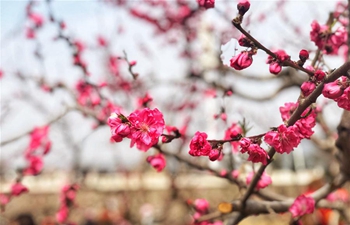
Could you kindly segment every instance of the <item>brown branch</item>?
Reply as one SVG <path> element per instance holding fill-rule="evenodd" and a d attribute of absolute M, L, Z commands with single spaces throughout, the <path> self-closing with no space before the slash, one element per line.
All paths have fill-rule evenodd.
<path fill-rule="evenodd" d="M 25 136 L 29 135 L 32 131 L 34 129 L 31 129 L 31 130 L 24 133 L 20 135 L 9 139 L 1 142 L 0 145 L 0 146 L 4 146 L 8 144 L 18 140 Z M 61 119 L 70 112 L 70 109 L 66 109 L 62 114 L 52 119 L 46 123 L 45 124 L 45 125 L 49 125 L 54 123 L 60 120 Z"/>
<path fill-rule="evenodd" d="M 262 50 L 274 58 L 277 58 L 277 55 L 263 45 L 258 41 L 251 35 L 241 27 L 240 23 L 235 20 L 236 19 L 232 20 L 232 24 L 242 33 L 253 42 L 255 46 Z M 311 71 L 302 67 L 290 60 L 287 60 L 283 62 L 283 66 L 288 66 L 304 72 L 311 76 L 313 76 L 314 73 Z"/>

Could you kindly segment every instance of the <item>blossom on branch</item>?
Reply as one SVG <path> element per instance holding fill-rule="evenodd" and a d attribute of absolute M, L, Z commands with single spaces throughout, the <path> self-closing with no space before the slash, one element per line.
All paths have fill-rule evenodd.
<path fill-rule="evenodd" d="M 131 124 L 131 129 L 130 133 L 131 142 L 130 146 L 133 147 L 136 143 L 136 145 L 139 150 L 146 151 L 154 145 L 158 143 L 158 140 L 162 133 L 165 127 L 165 122 L 163 118 L 163 114 L 156 108 L 152 110 L 147 108 L 142 109 L 134 111 L 128 118 Z"/>
<path fill-rule="evenodd" d="M 287 53 L 283 50 L 278 50 L 274 52 L 273 52 L 276 56 L 276 58 L 273 58 L 273 57 L 269 55 L 267 60 L 266 63 L 269 64 L 270 64 L 269 69 L 270 73 L 277 75 L 282 69 L 282 65 L 284 61 L 286 61 L 290 59 L 290 56 L 286 54 Z"/>
<path fill-rule="evenodd" d="M 108 120 L 108 124 L 111 129 L 112 138 L 117 142 L 121 141 L 126 137 L 131 139 L 130 147 L 132 147 L 136 144 L 137 148 L 142 151 L 146 151 L 154 145 L 158 143 L 158 140 L 162 133 L 165 127 L 165 123 L 163 118 L 163 114 L 156 108 L 152 110 L 148 108 L 144 108 L 140 110 L 136 110 L 127 117 L 119 113 L 112 113 Z"/>
<path fill-rule="evenodd" d="M 250 144 L 250 145 L 248 148 L 248 152 L 249 156 L 247 160 L 252 162 L 254 163 L 258 163 L 260 162 L 264 165 L 268 164 L 267 163 L 267 159 L 269 159 L 270 158 L 266 151 L 257 144 Z"/>
<path fill-rule="evenodd" d="M 242 134 L 243 132 L 242 128 L 236 123 L 232 123 L 232 125 L 225 131 L 225 135 L 224 140 L 230 140 Z M 238 151 L 239 143 L 240 142 L 234 141 L 230 142 L 230 143 L 232 147 L 232 152 L 236 152 Z"/>
<path fill-rule="evenodd" d="M 192 139 L 190 143 L 190 147 L 189 154 L 193 156 L 209 156 L 210 153 L 212 149 L 212 147 L 208 141 L 207 140 L 207 135 L 206 133 L 197 131 Z"/>
<path fill-rule="evenodd" d="M 126 118 L 121 114 L 117 115 L 116 113 L 112 113 L 107 122 L 111 129 L 111 131 L 112 139 L 116 142 L 121 142 L 123 139 L 124 138 L 129 136 L 130 134 L 131 129 L 130 128 L 130 124 Z M 125 120 L 123 119 L 124 117 L 125 119 Z"/>
<path fill-rule="evenodd" d="M 248 11 L 250 7 L 250 3 L 249 0 L 240 0 L 238 4 L 237 3 L 237 8 L 239 12 L 240 15 L 243 16 L 244 16 L 244 14 Z"/>
<path fill-rule="evenodd" d="M 253 61 L 252 54 L 246 51 L 244 51 L 230 59 L 230 66 L 237 70 L 242 70 L 248 67 L 252 64 Z"/>
<path fill-rule="evenodd" d="M 294 218 L 297 217 L 303 216 L 303 215 L 312 213 L 314 211 L 315 207 L 315 200 L 311 197 L 305 195 L 302 195 L 298 196 L 290 207 L 289 210 Z"/>
<path fill-rule="evenodd" d="M 345 89 L 343 93 L 340 97 L 335 99 L 336 102 L 339 107 L 350 111 L 350 87 L 349 87 Z"/>
<path fill-rule="evenodd" d="M 298 146 L 301 140 L 298 134 L 298 130 L 296 127 L 292 126 L 288 127 L 283 124 L 277 128 L 277 131 L 270 131 L 266 133 L 264 137 L 264 141 L 271 146 L 275 148 L 275 150 L 279 153 L 285 153 L 289 154 L 293 149 L 294 148 Z"/>
<path fill-rule="evenodd" d="M 335 99 L 339 97 L 343 94 L 343 88 L 342 90 L 341 86 L 338 81 L 333 81 L 335 82 L 332 82 L 325 84 L 323 89 L 322 93 L 326 98 Z"/>

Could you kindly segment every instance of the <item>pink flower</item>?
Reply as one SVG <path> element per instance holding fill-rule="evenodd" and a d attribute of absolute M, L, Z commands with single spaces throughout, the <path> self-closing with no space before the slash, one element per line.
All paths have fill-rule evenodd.
<path fill-rule="evenodd" d="M 130 66 L 134 66 L 138 63 L 137 62 L 136 60 L 132 60 L 134 61 L 130 61 L 129 65 L 130 63 Z"/>
<path fill-rule="evenodd" d="M 209 208 L 209 204 L 207 200 L 205 199 L 196 199 L 194 202 L 194 206 L 197 212 L 199 212 L 201 214 L 206 214 L 208 212 Z"/>
<path fill-rule="evenodd" d="M 343 90 L 339 84 L 338 85 L 338 81 L 333 81 L 335 82 L 332 82 L 325 84 L 323 89 L 322 94 L 327 98 L 334 99 L 339 97 L 343 94 Z"/>
<path fill-rule="evenodd" d="M 42 16 L 39 14 L 34 13 L 30 13 L 29 15 L 29 19 L 34 22 L 35 26 L 39 27 L 42 26 L 43 22 L 44 21 Z"/>
<path fill-rule="evenodd" d="M 107 42 L 105 38 L 102 36 L 98 36 L 97 40 L 99 45 L 102 47 L 103 47 L 107 46 Z"/>
<path fill-rule="evenodd" d="M 22 183 L 18 182 L 14 183 L 11 187 L 11 195 L 18 196 L 23 193 L 24 193 L 28 192 L 28 188 L 23 185 Z"/>
<path fill-rule="evenodd" d="M 304 196 L 306 195 L 301 195 L 299 196 L 298 196 L 290 207 L 289 210 L 294 218 L 297 217 L 303 216 L 303 215 L 312 213 L 314 211 L 315 207 L 315 201 L 312 197 Z"/>
<path fill-rule="evenodd" d="M 329 201 L 334 202 L 336 201 L 347 202 L 349 201 L 349 193 L 346 189 L 342 188 L 340 188 L 336 190 L 328 195 L 326 199 Z"/>
<path fill-rule="evenodd" d="M 166 166 L 166 162 L 165 158 L 162 154 L 158 154 L 154 156 L 151 156 L 147 157 L 147 162 L 153 167 L 158 171 L 156 172 L 161 172 L 165 167 Z"/>
<path fill-rule="evenodd" d="M 130 124 L 126 117 L 121 114 L 117 115 L 116 113 L 112 113 L 110 117 L 108 119 L 108 125 L 110 126 L 111 132 L 112 137 L 115 142 L 121 142 L 123 139 L 124 138 L 129 136 L 131 131 L 130 126 Z"/>
<path fill-rule="evenodd" d="M 250 3 L 249 0 L 240 0 L 238 4 L 237 3 L 237 8 L 239 12 L 240 15 L 242 16 L 248 11 L 250 7 Z"/>
<path fill-rule="evenodd" d="M 283 50 L 278 50 L 274 52 L 276 56 L 276 58 L 273 58 L 273 57 L 269 55 L 267 60 L 266 63 L 269 64 L 270 64 L 269 69 L 269 71 L 273 74 L 277 74 L 281 71 L 283 62 L 290 59 L 290 56 L 286 54 L 287 53 Z"/>
<path fill-rule="evenodd" d="M 35 127 L 31 133 L 30 134 L 30 140 L 29 149 L 29 153 L 35 150 L 41 146 L 45 147 L 44 148 L 44 152 L 48 153 L 49 150 L 51 146 L 51 143 L 49 139 L 48 138 L 49 126 L 44 126 L 42 127 Z"/>
<path fill-rule="evenodd" d="M 252 55 L 249 53 L 245 51 L 244 51 L 230 59 L 230 66 L 237 70 L 242 70 L 248 67 L 252 64 L 253 60 Z"/>
<path fill-rule="evenodd" d="M 234 123 L 232 123 L 232 125 L 225 131 L 225 135 L 224 140 L 230 140 L 234 138 L 243 133 L 242 129 L 238 124 Z M 230 142 L 230 143 L 232 147 L 232 152 L 237 152 L 238 150 L 239 142 L 235 141 Z"/>
<path fill-rule="evenodd" d="M 79 40 L 75 40 L 73 44 L 74 44 L 76 48 L 78 53 L 81 53 L 85 48 L 85 46 L 83 42 Z"/>
<path fill-rule="evenodd" d="M 192 139 L 190 143 L 190 149 L 189 154 L 193 156 L 208 156 L 210 153 L 212 149 L 211 145 L 210 144 L 207 140 L 207 134 L 203 132 L 204 133 L 197 131 Z"/>
<path fill-rule="evenodd" d="M 285 105 L 279 108 L 281 115 L 283 121 L 287 121 L 298 106 L 298 103 L 294 103 L 290 102 L 291 103 L 285 103 Z"/>
<path fill-rule="evenodd" d="M 250 161 L 254 163 L 256 163 L 260 162 L 264 165 L 268 164 L 267 163 L 267 159 L 269 159 L 269 156 L 266 151 L 259 146 L 260 145 L 255 144 L 251 144 L 248 148 L 248 155 L 249 153 L 248 161 Z"/>
<path fill-rule="evenodd" d="M 42 171 L 43 167 L 43 161 L 41 156 L 31 155 L 30 155 L 27 160 L 29 161 L 29 165 L 28 167 L 24 169 L 23 174 L 26 175 L 36 175 L 40 173 Z"/>
<path fill-rule="evenodd" d="M 231 174 L 234 179 L 237 179 L 238 178 L 240 173 L 239 170 L 233 170 Z"/>
<path fill-rule="evenodd" d="M 285 153 L 289 154 L 293 149 L 293 148 L 298 146 L 300 142 L 300 138 L 298 134 L 299 134 L 297 128 L 293 126 L 287 127 L 283 124 L 278 127 L 277 131 L 270 131 L 265 134 L 264 139 L 266 143 L 275 148 L 276 151 L 280 153 Z"/>
<path fill-rule="evenodd" d="M 68 207 L 64 205 L 62 205 L 59 210 L 56 214 L 56 218 L 59 223 L 63 223 L 67 220 L 69 212 Z"/>
<path fill-rule="evenodd" d="M 309 82 L 304 82 L 301 86 L 301 90 L 304 96 L 306 97 L 310 95 L 315 89 L 316 87 L 315 83 L 308 81 Z"/>
<path fill-rule="evenodd" d="M 36 35 L 34 34 L 36 34 L 33 28 L 27 28 L 26 31 L 26 37 L 29 39 L 34 39 Z"/>
<path fill-rule="evenodd" d="M 139 108 L 144 108 L 148 106 L 150 102 L 154 101 L 153 100 L 152 96 L 148 93 L 146 93 L 143 97 L 139 98 L 138 97 L 137 103 L 139 104 L 137 104 Z"/>
<path fill-rule="evenodd" d="M 222 169 L 219 174 L 222 178 L 223 177 L 227 176 L 227 170 L 223 169 Z"/>
<path fill-rule="evenodd" d="M 310 111 L 310 108 L 307 108 L 302 114 L 302 118 L 297 121 L 293 127 L 296 127 L 299 133 L 299 137 L 302 138 L 310 138 L 313 133 L 314 133 L 312 129 L 316 124 L 316 117 L 317 115 L 314 109 Z M 285 103 L 285 105 L 281 107 L 280 108 L 281 115 L 283 121 L 287 121 L 290 117 L 293 112 L 294 112 L 298 105 L 298 103 Z"/>
<path fill-rule="evenodd" d="M 264 172 L 261 177 L 256 186 L 256 190 L 258 190 L 262 189 L 266 187 L 272 183 L 271 177 L 265 172 Z M 253 178 L 255 173 L 253 172 L 251 172 L 247 175 L 246 180 L 247 185 L 249 185 L 251 182 Z"/>
<path fill-rule="evenodd" d="M 350 87 L 349 87 L 345 89 L 343 93 L 340 97 L 335 99 L 336 102 L 339 107 L 350 111 Z"/>
<path fill-rule="evenodd" d="M 310 32 L 310 37 L 311 41 L 313 41 L 318 48 L 323 49 L 324 45 L 325 42 L 323 33 L 327 31 L 328 30 L 328 26 L 322 25 L 324 26 L 320 26 L 320 24 L 315 20 L 314 20 L 311 25 L 312 30 Z"/>
<path fill-rule="evenodd" d="M 248 148 L 252 143 L 252 141 L 248 138 L 242 138 L 239 142 L 239 144 L 241 148 L 241 153 L 244 153 L 249 151 Z"/>
<path fill-rule="evenodd" d="M 145 109 L 137 110 L 129 115 L 128 119 L 132 126 L 130 138 L 131 138 L 131 142 L 130 146 L 133 147 L 135 143 L 139 150 L 146 151 L 154 145 L 158 143 L 158 140 L 163 131 L 165 127 L 165 123 L 163 118 L 163 114 L 156 108 L 152 110 L 148 108 L 143 108 Z"/>
<path fill-rule="evenodd" d="M 214 8 L 215 4 L 215 0 L 197 0 L 198 3 L 200 7 L 204 7 L 205 9 Z"/>
<path fill-rule="evenodd" d="M 96 105 L 100 104 L 101 100 L 100 97 L 96 91 L 91 85 L 87 83 L 83 80 L 79 80 L 76 84 L 76 86 L 75 87 L 78 93 L 77 95 L 78 103 L 83 106 L 95 107 Z M 75 57 L 77 58 L 75 59 L 80 60 L 80 57 L 78 56 Z M 78 62 L 81 63 L 80 61 Z"/>
<path fill-rule="evenodd" d="M 0 193 L 0 207 L 5 205 L 8 204 L 10 200 L 10 196 L 2 193 Z"/>

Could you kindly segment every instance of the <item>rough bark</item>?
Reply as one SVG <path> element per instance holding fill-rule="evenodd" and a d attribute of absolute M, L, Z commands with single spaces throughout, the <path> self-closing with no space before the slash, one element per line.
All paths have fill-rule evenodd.
<path fill-rule="evenodd" d="M 346 175 L 350 177 L 350 111 L 344 110 L 341 120 L 337 128 L 338 132 L 338 138 L 336 142 L 336 146 L 337 146 L 339 150 L 338 154 L 338 158 L 340 162 L 340 170 Z"/>

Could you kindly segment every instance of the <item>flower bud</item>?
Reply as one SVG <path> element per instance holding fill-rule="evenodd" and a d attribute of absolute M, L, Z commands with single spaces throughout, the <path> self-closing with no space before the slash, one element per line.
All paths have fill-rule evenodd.
<path fill-rule="evenodd" d="M 197 1 L 199 5 L 200 6 L 206 8 L 204 9 L 214 8 L 215 6 L 215 0 L 197 0 Z"/>
<path fill-rule="evenodd" d="M 240 0 L 238 4 L 237 3 L 237 8 L 239 12 L 239 13 L 242 17 L 249 9 L 250 7 L 250 2 L 247 0 Z"/>
<path fill-rule="evenodd" d="M 303 94 L 305 97 L 308 96 L 315 90 L 316 86 L 313 82 L 307 81 L 309 82 L 304 82 L 301 86 L 301 90 Z"/>
<path fill-rule="evenodd" d="M 299 59 L 303 62 L 304 62 L 309 58 L 309 54 L 307 50 L 303 49 L 299 52 Z"/>
<path fill-rule="evenodd" d="M 220 153 L 222 153 L 217 149 L 212 149 L 209 155 L 209 158 L 211 161 L 215 161 L 220 157 Z"/>
<path fill-rule="evenodd" d="M 244 35 L 243 34 L 239 37 L 238 41 L 239 45 L 245 47 L 252 47 L 251 41 Z"/>
<path fill-rule="evenodd" d="M 166 166 L 166 162 L 165 157 L 161 154 L 160 153 L 154 156 L 148 156 L 147 159 L 146 159 L 149 164 L 157 170 L 157 172 L 161 172 L 165 167 Z"/>
<path fill-rule="evenodd" d="M 314 76 L 317 82 L 318 81 L 322 81 L 324 79 L 325 75 L 325 73 L 321 70 L 317 70 L 316 72 L 315 70 Z"/>
<path fill-rule="evenodd" d="M 272 62 L 269 67 L 270 74 L 271 73 L 277 75 L 282 69 L 281 65 L 280 64 L 276 62 Z"/>
<path fill-rule="evenodd" d="M 323 89 L 322 93 L 326 98 L 335 99 L 339 97 L 343 94 L 343 90 L 341 88 L 338 84 L 336 80 L 335 82 L 333 82 L 325 84 Z"/>
<path fill-rule="evenodd" d="M 242 70 L 248 67 L 252 64 L 253 60 L 252 55 L 245 51 L 233 57 L 230 61 L 230 66 L 237 70 Z"/>

